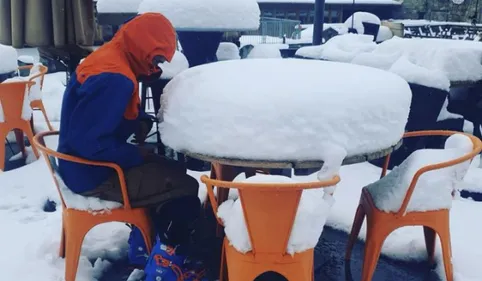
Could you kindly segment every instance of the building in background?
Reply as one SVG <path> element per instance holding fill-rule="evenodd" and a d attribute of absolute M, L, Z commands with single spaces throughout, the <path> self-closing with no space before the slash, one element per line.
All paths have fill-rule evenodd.
<path fill-rule="evenodd" d="M 356 11 L 361 11 L 373 13 L 382 19 L 400 18 L 402 10 L 402 1 L 392 0 L 355 0 L 354 4 L 352 0 L 325 0 L 325 14 L 324 23 L 339 23 L 343 22 Z M 314 8 L 315 0 L 257 0 L 260 8 L 262 17 L 268 17 L 295 20 L 299 20 L 303 24 L 313 24 L 314 20 Z"/>

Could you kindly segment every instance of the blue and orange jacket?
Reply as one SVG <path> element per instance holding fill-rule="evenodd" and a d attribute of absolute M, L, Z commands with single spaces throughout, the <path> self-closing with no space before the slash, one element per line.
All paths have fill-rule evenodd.
<path fill-rule="evenodd" d="M 138 91 L 138 77 L 151 75 L 159 71 L 152 63 L 154 56 L 164 56 L 169 62 L 172 58 L 176 48 L 176 35 L 171 23 L 162 14 L 148 13 L 136 17 L 122 26 L 110 42 L 105 44 L 86 58 L 72 75 L 63 97 L 58 151 L 67 154 L 90 160 L 111 162 L 119 165 L 125 170 L 142 164 L 143 160 L 137 147 L 125 141 L 134 133 L 142 118 L 148 118 L 146 114 L 140 110 L 140 99 Z M 67 186 L 77 194 L 94 189 L 114 174 L 114 170 L 108 168 L 79 164 L 66 161 L 59 161 L 59 172 Z"/>

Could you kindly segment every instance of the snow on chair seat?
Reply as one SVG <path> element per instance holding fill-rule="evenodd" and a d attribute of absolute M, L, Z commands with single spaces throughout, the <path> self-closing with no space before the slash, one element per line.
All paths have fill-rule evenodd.
<path fill-rule="evenodd" d="M 334 200 L 332 196 L 325 196 L 325 190 L 312 189 L 303 191 L 299 204 L 291 233 L 286 250 L 291 255 L 302 252 L 315 247 L 321 234 L 330 210 Z M 252 246 L 249 237 L 245 221 L 241 200 L 239 198 L 225 201 L 219 207 L 217 215 L 223 221 L 226 235 L 232 246 L 242 253 L 246 253 L 252 250 Z M 279 183 L 296 184 L 294 180 L 288 177 L 275 175 L 257 175 L 241 181 L 245 183 L 269 183 L 274 184 Z"/>
<path fill-rule="evenodd" d="M 452 262 L 450 228 L 450 210 L 452 198 L 452 191 L 457 188 L 457 183 L 462 180 L 469 166 L 469 161 L 482 151 L 482 141 L 475 136 L 452 131 L 413 131 L 404 134 L 404 138 L 439 136 L 449 136 L 445 143 L 444 149 L 422 149 L 411 154 L 400 166 L 395 168 L 387 175 L 386 174 L 390 159 L 390 154 L 386 157 L 380 180 L 363 188 L 346 249 L 345 259 L 348 263 L 351 258 L 351 253 L 366 217 L 366 226 L 367 230 L 362 275 L 362 281 L 368 281 L 372 280 L 384 241 L 396 229 L 407 226 L 422 226 L 425 238 L 425 242 L 429 261 L 431 265 L 435 262 L 435 248 L 438 235 L 442 250 L 442 258 L 447 281 L 454 281 Z"/>
<path fill-rule="evenodd" d="M 414 151 L 400 166 L 396 167 L 387 175 L 376 182 L 365 187 L 372 197 L 374 203 L 378 209 L 387 212 L 396 212 L 401 208 L 404 198 L 417 171 L 424 167 L 454 160 L 472 151 L 473 147 L 471 139 L 463 134 L 456 134 L 451 136 L 446 140 L 445 149 L 422 149 Z M 452 202 L 452 192 L 462 180 L 471 162 L 468 160 L 462 163 L 427 172 L 423 174 L 419 177 L 407 208 L 407 212 L 436 210 L 443 209 L 450 209 Z"/>
<path fill-rule="evenodd" d="M 58 173 L 53 174 L 59 184 L 59 189 L 61 193 L 67 207 L 73 209 L 86 211 L 93 212 L 98 212 L 107 211 L 118 208 L 122 208 L 122 204 L 118 202 L 109 201 L 100 199 L 95 197 L 88 197 L 77 194 L 73 192 L 67 187 L 62 179 Z"/>

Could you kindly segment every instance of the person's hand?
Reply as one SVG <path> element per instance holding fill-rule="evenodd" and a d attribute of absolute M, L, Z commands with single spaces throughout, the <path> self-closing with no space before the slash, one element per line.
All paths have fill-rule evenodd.
<path fill-rule="evenodd" d="M 154 147 L 143 146 L 139 146 L 138 148 L 143 159 L 147 159 L 154 155 Z"/>
<path fill-rule="evenodd" d="M 145 143 L 146 138 L 152 127 L 152 122 L 146 121 L 140 121 L 139 124 L 139 126 L 136 132 L 135 133 L 133 141 L 137 143 L 141 145 Z"/>

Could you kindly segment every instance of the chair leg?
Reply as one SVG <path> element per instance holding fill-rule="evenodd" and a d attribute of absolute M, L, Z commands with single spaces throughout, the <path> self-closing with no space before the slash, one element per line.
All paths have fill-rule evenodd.
<path fill-rule="evenodd" d="M 48 128 L 50 131 L 54 131 L 54 130 L 48 118 L 45 107 L 44 108 L 43 102 L 39 107 L 44 117 L 47 124 Z"/>
<path fill-rule="evenodd" d="M 85 224 L 81 223 L 76 223 L 74 222 L 65 226 L 65 238 L 68 243 L 65 243 L 65 255 L 65 281 L 75 281 L 80 257 L 82 244 L 85 236 L 90 229 Z"/>
<path fill-rule="evenodd" d="M 1 137 L 0 144 L 0 170 L 3 171 L 4 171 L 5 167 L 5 160 L 6 162 L 5 155 L 5 146 L 6 136 L 4 134 L 0 134 L 0 139 Z"/>
<path fill-rule="evenodd" d="M 365 210 L 364 210 L 362 205 L 360 204 L 357 209 L 355 215 L 354 220 L 348 241 L 345 254 L 345 261 L 350 261 L 351 257 L 352 250 L 358 238 L 358 236 L 366 216 Z"/>
<path fill-rule="evenodd" d="M 34 133 L 35 135 L 34 121 L 34 117 L 32 113 L 32 116 L 30 120 L 30 126 L 32 130 Z"/>
<path fill-rule="evenodd" d="M 367 227 L 368 227 L 367 236 L 364 253 L 363 267 L 362 272 L 362 277 L 361 281 L 371 281 L 373 277 L 379 258 L 384 241 L 386 237 L 385 233 L 380 232 L 379 229 L 376 229 L 368 224 Z"/>
<path fill-rule="evenodd" d="M 225 242 L 223 241 L 221 253 L 220 266 L 219 281 L 226 281 L 227 279 L 227 268 L 226 257 L 225 246 Z"/>
<path fill-rule="evenodd" d="M 24 136 L 24 132 L 22 130 L 18 129 L 14 129 L 14 132 L 17 144 L 18 145 L 23 157 L 26 157 L 25 144 Z"/>
<path fill-rule="evenodd" d="M 10 140 L 9 142 L 7 138 L 5 139 L 8 146 L 13 156 L 14 154 L 15 156 L 15 153 L 10 142 Z"/>
<path fill-rule="evenodd" d="M 37 149 L 33 142 L 34 136 L 33 132 L 28 123 L 23 129 L 25 133 L 26 134 L 31 146 L 34 153 L 37 159 L 39 158 L 39 154 Z"/>
<path fill-rule="evenodd" d="M 426 226 L 423 226 L 425 239 L 426 247 L 428 256 L 428 260 L 431 267 L 433 265 L 435 261 L 434 259 L 435 251 L 436 235 L 435 231 L 431 228 Z"/>
<path fill-rule="evenodd" d="M 437 230 L 437 232 L 440 238 L 442 248 L 442 252 L 443 260 L 446 276 L 446 280 L 449 281 L 454 281 L 453 274 L 452 258 L 451 245 L 450 231 L 449 229 L 448 222 L 447 225 L 441 230 Z"/>
<path fill-rule="evenodd" d="M 64 258 L 65 258 L 65 247 L 66 243 L 65 238 L 65 230 L 63 224 L 62 224 L 60 245 L 59 246 L 59 257 Z"/>

